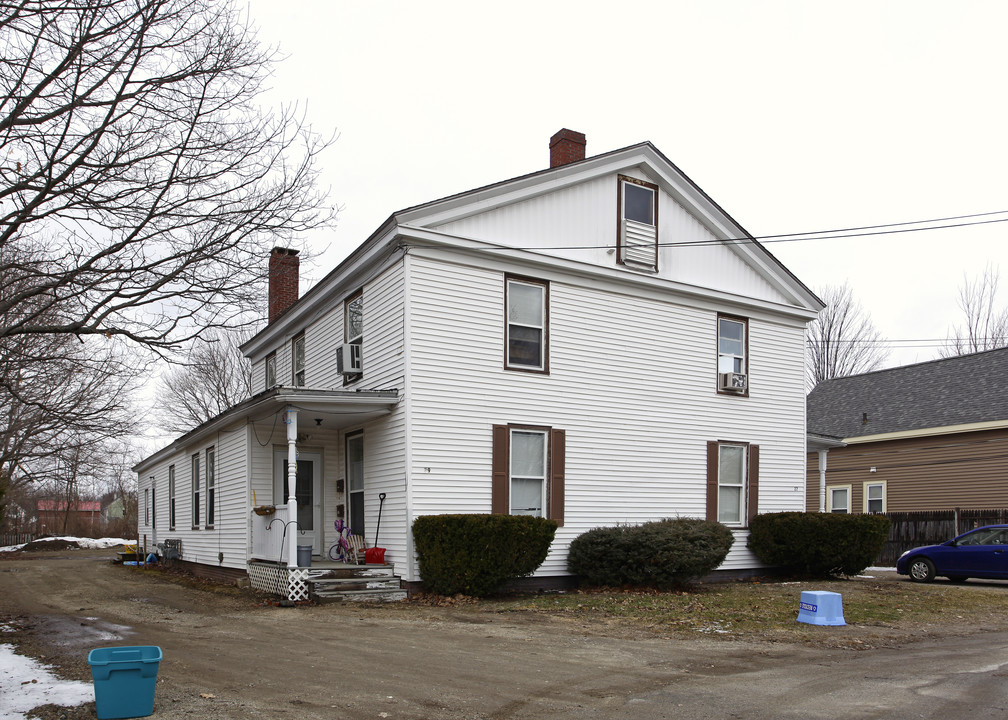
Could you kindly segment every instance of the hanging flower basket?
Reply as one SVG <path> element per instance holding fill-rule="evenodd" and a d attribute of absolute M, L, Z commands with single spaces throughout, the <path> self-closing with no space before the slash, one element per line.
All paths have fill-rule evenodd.
<path fill-rule="evenodd" d="M 276 509 L 275 505 L 261 505 L 253 508 L 253 510 L 257 515 L 262 516 L 266 516 L 274 514 Z"/>

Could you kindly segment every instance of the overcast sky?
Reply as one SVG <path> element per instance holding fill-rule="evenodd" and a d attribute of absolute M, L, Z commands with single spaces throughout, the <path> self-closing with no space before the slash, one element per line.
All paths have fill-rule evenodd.
<path fill-rule="evenodd" d="M 1008 98 L 1006 91 L 1008 3 L 1000 2 L 584 2 L 357 2 L 252 0 L 248 7 L 262 42 L 278 46 L 286 56 L 275 74 L 273 102 L 301 102 L 316 132 L 339 135 L 322 159 L 322 180 L 341 209 L 337 229 L 306 239 L 320 261 L 302 272 L 316 282 L 396 210 L 545 168 L 549 137 L 563 126 L 586 134 L 588 156 L 649 140 L 752 234 L 756 237 L 1008 210 Z M 889 365 L 934 359 L 937 343 L 962 316 L 955 299 L 964 278 L 980 275 L 988 263 L 1004 272 L 1001 303 L 1008 304 L 1008 262 L 1003 262 L 1007 222 L 944 230 L 766 245 L 784 264 L 812 289 L 848 282 L 882 334 L 893 340 L 933 340 L 894 351 Z"/>

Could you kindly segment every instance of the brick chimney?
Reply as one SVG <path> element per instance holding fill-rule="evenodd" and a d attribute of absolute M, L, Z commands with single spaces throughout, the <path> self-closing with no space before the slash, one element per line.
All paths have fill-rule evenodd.
<path fill-rule="evenodd" d="M 586 136 L 582 133 L 566 129 L 562 129 L 550 138 L 550 167 L 552 168 L 583 160 L 585 156 Z"/>
<path fill-rule="evenodd" d="M 269 260 L 268 320 L 271 324 L 299 299 L 299 265 L 298 250 L 276 247 L 271 252 Z"/>

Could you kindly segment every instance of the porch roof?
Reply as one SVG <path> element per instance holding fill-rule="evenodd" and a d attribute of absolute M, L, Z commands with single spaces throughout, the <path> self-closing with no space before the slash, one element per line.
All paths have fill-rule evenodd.
<path fill-rule="evenodd" d="M 174 453 L 185 451 L 187 447 L 243 418 L 248 422 L 255 422 L 271 416 L 289 407 L 299 410 L 301 424 L 308 427 L 320 420 L 322 425 L 329 428 L 340 428 L 369 421 L 391 412 L 400 399 L 398 390 L 338 390 L 280 386 L 260 393 L 234 406 L 183 435 L 167 446 L 142 460 L 132 468 L 134 472 L 140 473 Z"/>

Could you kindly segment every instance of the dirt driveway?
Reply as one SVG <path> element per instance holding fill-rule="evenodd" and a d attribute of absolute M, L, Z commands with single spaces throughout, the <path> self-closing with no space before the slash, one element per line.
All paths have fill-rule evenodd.
<path fill-rule="evenodd" d="M 159 645 L 163 650 L 156 695 L 155 718 L 645 718 L 901 718 L 1000 717 L 1008 707 L 1008 633 L 991 633 L 863 651 L 717 640 L 673 641 L 644 637 L 615 638 L 586 627 L 541 617 L 521 618 L 489 612 L 409 605 L 271 607 L 245 595 L 212 594 L 109 563 L 110 551 L 74 551 L 0 559 L 0 620 L 18 629 L 1 639 L 56 667 L 62 676 L 91 682 L 86 652 L 102 645 Z M 71 711 L 46 711 L 44 718 L 94 718 L 94 704 Z"/>

